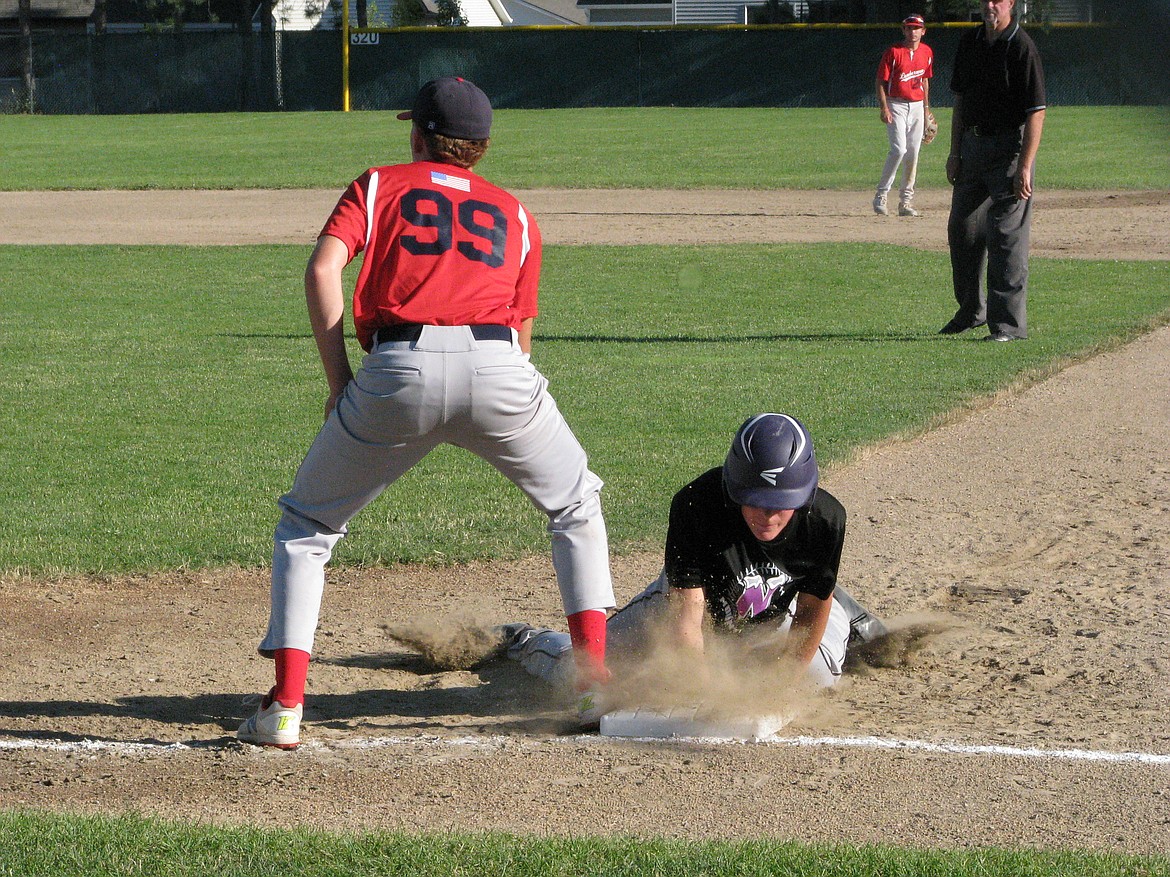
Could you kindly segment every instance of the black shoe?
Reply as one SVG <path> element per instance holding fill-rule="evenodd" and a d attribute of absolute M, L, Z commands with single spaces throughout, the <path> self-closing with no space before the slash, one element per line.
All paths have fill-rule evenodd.
<path fill-rule="evenodd" d="M 1024 338 L 1007 334 L 1002 332 L 995 332 L 979 340 L 994 342 L 1010 342 L 1014 341 L 1025 340 Z"/>
<path fill-rule="evenodd" d="M 986 320 L 972 322 L 964 321 L 955 317 L 939 330 L 939 334 L 946 335 L 959 334 L 986 325 Z"/>

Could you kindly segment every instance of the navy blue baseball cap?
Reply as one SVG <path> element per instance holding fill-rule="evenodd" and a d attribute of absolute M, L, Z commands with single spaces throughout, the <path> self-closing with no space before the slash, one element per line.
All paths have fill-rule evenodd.
<path fill-rule="evenodd" d="M 452 76 L 436 79 L 424 84 L 417 94 L 412 110 L 398 114 L 397 118 L 401 120 L 412 120 L 422 131 L 458 139 L 481 140 L 489 138 L 492 115 L 491 104 L 486 94 L 473 83 L 461 77 Z"/>

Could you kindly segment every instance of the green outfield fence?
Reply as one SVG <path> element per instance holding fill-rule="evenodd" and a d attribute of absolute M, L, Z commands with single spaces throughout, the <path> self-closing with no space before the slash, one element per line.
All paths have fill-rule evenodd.
<path fill-rule="evenodd" d="M 350 47 L 350 107 L 358 111 L 408 107 L 419 84 L 435 76 L 456 73 L 478 81 L 501 109 L 613 106 L 697 106 L 858 107 L 874 105 L 873 78 L 880 52 L 898 37 L 896 26 L 726 26 L 623 28 L 614 27 L 391 29 L 363 35 L 364 43 Z M 252 111 L 342 109 L 342 31 L 242 34 L 230 31 L 166 33 L 33 33 L 34 112 L 52 114 Z M 1093 25 L 1053 25 L 1029 30 L 1043 52 L 1051 105 L 1164 105 L 1170 103 L 1164 29 Z M 19 37 L 0 34 L 0 108 L 9 112 L 25 110 Z M 935 105 L 948 106 L 950 65 L 962 27 L 932 25 L 927 40 L 936 53 Z"/>

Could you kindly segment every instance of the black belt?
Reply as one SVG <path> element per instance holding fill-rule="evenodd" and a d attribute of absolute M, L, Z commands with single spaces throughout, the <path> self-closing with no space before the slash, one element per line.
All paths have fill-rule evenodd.
<path fill-rule="evenodd" d="M 1012 127 L 981 125 L 974 125 L 970 129 L 976 137 L 990 137 L 999 136 L 1011 133 L 1018 132 L 1019 126 Z"/>
<path fill-rule="evenodd" d="M 390 342 L 413 342 L 418 340 L 424 327 L 423 324 L 404 323 L 380 328 L 374 333 L 374 346 Z M 512 341 L 512 329 L 504 325 L 469 325 L 474 340 L 483 341 L 490 340 L 499 341 Z"/>

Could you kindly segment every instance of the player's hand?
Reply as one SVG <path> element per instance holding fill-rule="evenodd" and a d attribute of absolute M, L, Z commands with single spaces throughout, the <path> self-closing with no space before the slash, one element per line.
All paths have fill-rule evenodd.
<path fill-rule="evenodd" d="M 893 119 L 892 114 L 888 107 L 880 107 L 880 113 L 881 121 L 885 124 L 890 124 Z"/>
<path fill-rule="evenodd" d="M 1013 187 L 1016 197 L 1021 200 L 1028 200 L 1032 193 L 1031 172 L 1025 168 L 1021 168 L 1014 177 Z"/>

